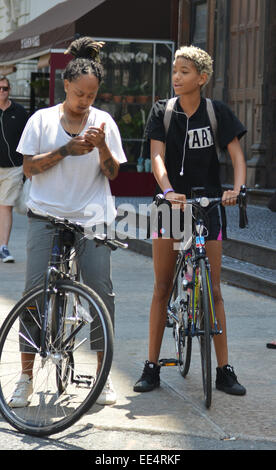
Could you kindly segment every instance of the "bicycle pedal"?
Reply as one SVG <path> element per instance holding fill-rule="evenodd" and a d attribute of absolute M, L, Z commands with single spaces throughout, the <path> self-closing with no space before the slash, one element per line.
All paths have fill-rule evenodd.
<path fill-rule="evenodd" d="M 159 360 L 159 364 L 162 368 L 163 365 L 165 367 L 176 366 L 180 364 L 180 361 L 176 359 L 170 358 L 172 359 L 161 359 Z"/>
<path fill-rule="evenodd" d="M 91 387 L 92 384 L 95 380 L 93 376 L 86 375 L 82 375 L 78 374 L 75 378 L 72 379 L 72 382 L 76 384 L 78 388 L 79 387 L 83 386 L 86 387 Z"/>

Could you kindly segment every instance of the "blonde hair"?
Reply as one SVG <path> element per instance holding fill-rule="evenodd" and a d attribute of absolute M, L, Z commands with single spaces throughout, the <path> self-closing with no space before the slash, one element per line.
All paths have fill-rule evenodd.
<path fill-rule="evenodd" d="M 194 46 L 190 45 L 191 46 L 183 46 L 176 50 L 175 55 L 175 60 L 179 58 L 183 58 L 193 62 L 199 74 L 206 73 L 207 77 L 206 83 L 202 86 L 204 87 L 208 84 L 213 74 L 213 61 L 210 55 L 204 50 Z"/>

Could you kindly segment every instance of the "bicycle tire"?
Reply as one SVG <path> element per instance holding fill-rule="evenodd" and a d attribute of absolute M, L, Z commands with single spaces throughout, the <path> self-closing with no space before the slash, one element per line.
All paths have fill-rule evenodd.
<path fill-rule="evenodd" d="M 199 338 L 202 373 L 203 389 L 206 409 L 211 406 L 212 396 L 212 382 L 211 359 L 211 330 L 210 321 L 209 298 L 208 292 L 206 267 L 204 259 L 200 259 L 199 262 L 199 299 L 198 320 L 200 332 Z"/>
<path fill-rule="evenodd" d="M 63 342 L 69 332 L 66 332 L 66 325 L 65 321 L 66 315 L 66 298 L 64 294 L 57 293 L 52 296 L 54 299 L 52 311 L 52 341 L 57 351 L 61 351 Z M 68 353 L 60 357 L 56 364 L 56 380 L 58 391 L 61 395 L 65 391 L 68 384 L 69 378 L 70 370 L 72 366 L 72 359 L 70 353 Z M 74 336 L 69 344 L 69 351 L 73 349 L 74 345 Z M 77 313 L 77 310 L 75 306 L 73 306 L 72 316 L 76 317 Z M 72 325 L 70 329 L 70 334 L 73 334 L 74 328 Z"/>
<path fill-rule="evenodd" d="M 190 330 L 190 325 L 188 312 L 189 304 L 189 295 L 185 300 L 183 295 L 184 293 L 182 285 L 183 277 L 181 267 L 179 273 L 177 267 L 175 272 L 178 272 L 177 282 L 176 282 L 172 297 L 173 302 L 177 301 L 176 305 L 178 320 L 180 321 L 176 322 L 174 320 L 173 330 L 173 334 L 174 338 L 176 355 L 179 362 L 178 365 L 178 369 L 181 375 L 185 378 L 189 372 L 191 360 L 192 346 L 192 338 Z"/>
<path fill-rule="evenodd" d="M 71 281 L 75 281 L 80 282 L 80 271 L 78 262 L 76 256 L 72 255 L 72 251 L 71 246 L 67 244 L 63 246 L 63 260 L 62 267 L 61 271 L 65 277 L 60 277 L 63 279 L 70 279 Z M 61 345 L 64 332 L 64 325 L 62 320 L 64 316 L 62 311 L 65 307 L 66 300 L 64 295 L 62 299 L 57 296 L 54 296 L 56 304 L 53 307 L 53 312 L 54 318 L 52 322 L 52 335 L 56 337 L 56 347 L 59 348 L 58 341 Z M 70 357 L 68 356 L 66 361 L 63 360 L 58 362 L 56 366 L 56 380 L 58 389 L 60 394 L 64 392 L 68 383 L 70 368 Z"/>
<path fill-rule="evenodd" d="M 15 428 L 21 432 L 35 436 L 46 436 L 60 432 L 71 426 L 87 412 L 96 401 L 104 386 L 111 367 L 113 351 L 113 327 L 106 306 L 98 295 L 88 287 L 74 281 L 66 280 L 60 280 L 55 283 L 52 295 L 59 293 L 67 297 L 67 313 L 70 313 L 70 302 L 77 297 L 78 307 L 77 318 L 66 317 L 69 326 L 73 324 L 74 330 L 74 349 L 70 351 L 70 334 L 62 343 L 62 350 L 55 349 L 55 338 L 52 334 L 50 325 L 47 335 L 47 357 L 43 359 L 39 353 L 40 347 L 33 334 L 28 327 L 27 320 L 41 328 L 41 297 L 43 293 L 43 286 L 37 287 L 24 296 L 14 307 L 5 320 L 0 330 L 0 410 L 5 419 Z M 33 379 L 33 392 L 31 396 L 31 404 L 24 408 L 12 408 L 9 404 L 15 383 L 21 373 L 21 355 L 19 351 L 19 340 L 30 348 L 36 348 Z M 60 394 L 56 381 L 57 365 L 56 360 L 60 360 L 62 353 L 68 360 L 70 375 L 66 391 Z M 103 357 L 99 372 L 97 368 L 97 352 L 91 348 L 91 344 L 101 338 Z M 36 306 L 35 314 L 31 308 L 31 304 Z M 19 334 L 19 320 L 21 324 L 21 329 Z M 51 321 L 51 312 L 49 312 L 49 321 Z"/>

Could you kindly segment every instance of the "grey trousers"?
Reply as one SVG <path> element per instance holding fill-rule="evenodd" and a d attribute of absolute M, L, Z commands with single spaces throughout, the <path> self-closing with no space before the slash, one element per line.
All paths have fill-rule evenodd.
<path fill-rule="evenodd" d="M 77 258 L 83 283 L 95 291 L 101 297 L 105 304 L 109 313 L 114 327 L 115 296 L 113 292 L 113 287 L 111 277 L 111 260 L 110 249 L 105 246 L 96 246 L 94 241 L 86 238 L 82 240 L 83 235 L 77 233 L 75 243 L 77 254 Z M 43 283 L 44 277 L 48 266 L 52 245 L 52 239 L 55 229 L 48 223 L 42 220 L 32 218 L 28 218 L 27 245 L 27 259 L 26 268 L 25 293 Z M 33 324 L 28 327 L 32 329 L 32 338 L 36 338 L 39 333 L 34 321 Z M 32 352 L 29 346 L 21 344 L 20 348 L 21 352 Z M 101 350 L 101 345 L 95 344 L 92 349 Z"/>

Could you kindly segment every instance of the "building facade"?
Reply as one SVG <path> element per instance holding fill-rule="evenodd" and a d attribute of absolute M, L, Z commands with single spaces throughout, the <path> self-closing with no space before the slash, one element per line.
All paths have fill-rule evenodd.
<path fill-rule="evenodd" d="M 276 109 L 275 94 L 276 72 L 275 60 L 276 50 L 276 1 L 269 0 L 179 0 L 179 6 L 182 19 L 178 35 L 180 43 L 192 43 L 206 49 L 214 59 L 214 78 L 207 91 L 208 95 L 213 98 L 225 101 L 245 125 L 248 131 L 246 137 L 242 139 L 242 144 L 247 163 L 247 183 L 249 187 L 276 188 L 275 115 Z M 230 159 L 225 156 L 223 164 L 223 178 L 225 183 L 231 183 L 233 179 Z"/>
<path fill-rule="evenodd" d="M 0 40 L 4 38 L 12 33 L 22 26 L 28 23 L 52 7 L 65 0 L 0 0 Z M 27 60 L 10 66 L 0 66 L 0 75 L 9 75 L 9 79 L 11 83 L 12 95 L 17 98 L 28 108 L 28 103 L 30 95 L 30 73 L 37 71 L 37 61 L 31 60 Z"/>
<path fill-rule="evenodd" d="M 81 16 L 76 14 L 76 21 L 60 26 L 60 36 L 72 40 L 75 33 L 91 35 L 96 38 L 130 40 L 143 42 L 142 49 L 146 51 L 148 42 L 155 44 L 151 58 L 156 54 L 157 41 L 172 53 L 180 45 L 192 43 L 207 50 L 214 59 L 214 76 L 205 93 L 212 98 L 225 101 L 233 110 L 248 129 L 247 136 L 241 140 L 247 163 L 247 182 L 249 187 L 275 188 L 276 184 L 275 124 L 276 106 L 276 93 L 275 89 L 276 77 L 276 4 L 275 0 L 149 0 L 143 0 L 133 3 L 128 0 L 80 0 L 78 5 L 85 4 L 87 13 Z M 57 0 L 0 0 L 0 38 L 1 40 L 36 18 L 43 18 L 43 13 L 62 3 L 75 6 L 77 2 Z M 1 73 L 6 69 L 12 82 L 14 95 L 27 103 L 30 95 L 30 72 L 35 73 L 39 70 L 50 73 L 51 65 L 48 58 L 44 66 L 38 51 L 36 59 L 8 61 L 5 59 L 6 45 L 0 41 L 0 63 Z M 225 154 L 223 161 L 223 182 L 231 184 L 233 180 L 230 158 Z M 151 90 L 152 100 L 164 92 L 156 93 L 156 68 L 152 73 L 153 78 Z M 36 50 L 26 48 L 26 58 L 29 51 Z M 119 74 L 119 65 L 114 72 Z M 89 5 L 94 6 L 89 13 Z M 12 73 L 14 67 L 18 70 Z M 55 42 L 52 49 L 57 47 Z"/>

